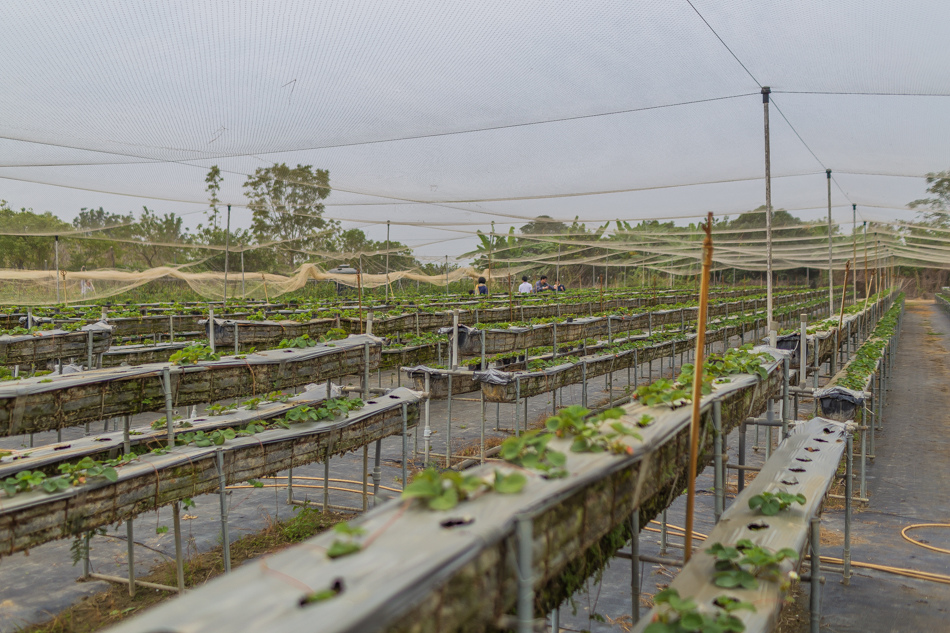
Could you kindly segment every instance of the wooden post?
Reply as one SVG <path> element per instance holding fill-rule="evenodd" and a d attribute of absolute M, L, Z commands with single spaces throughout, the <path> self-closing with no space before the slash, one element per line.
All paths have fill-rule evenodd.
<path fill-rule="evenodd" d="M 839 333 L 841 328 L 843 320 L 843 316 L 845 305 L 845 301 L 847 290 L 848 279 L 851 265 L 850 259 L 846 264 L 844 279 L 844 285 L 842 293 L 842 300 L 841 307 L 839 315 L 839 322 L 838 327 Z"/>
<path fill-rule="evenodd" d="M 691 555 L 697 467 L 698 457 L 699 430 L 701 418 L 701 406 L 706 320 L 709 284 L 709 272 L 711 267 L 713 246 L 711 237 L 712 215 L 711 211 L 707 217 L 703 247 L 702 275 L 697 320 L 697 330 L 692 397 L 692 416 L 689 461 L 688 488 L 685 532 L 684 563 L 688 562 Z"/>

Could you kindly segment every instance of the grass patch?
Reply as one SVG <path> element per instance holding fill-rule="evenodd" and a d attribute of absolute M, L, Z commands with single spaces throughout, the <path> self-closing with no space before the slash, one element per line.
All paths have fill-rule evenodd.
<path fill-rule="evenodd" d="M 134 598 L 129 597 L 127 585 L 114 584 L 106 591 L 83 599 L 46 622 L 22 629 L 23 633 L 91 633 L 113 625 L 125 619 L 139 614 L 151 607 L 175 596 L 173 593 L 138 587 Z M 248 560 L 271 554 L 329 529 L 338 523 L 350 519 L 352 515 L 333 513 L 325 514 L 314 508 L 300 507 L 292 518 L 285 521 L 274 521 L 261 532 L 245 536 L 231 544 L 232 569 Z M 217 546 L 212 550 L 192 556 L 184 561 L 184 578 L 186 587 L 196 587 L 223 573 L 222 546 Z M 173 586 L 177 585 L 175 560 L 171 559 L 154 567 L 149 574 L 138 579 Z"/>

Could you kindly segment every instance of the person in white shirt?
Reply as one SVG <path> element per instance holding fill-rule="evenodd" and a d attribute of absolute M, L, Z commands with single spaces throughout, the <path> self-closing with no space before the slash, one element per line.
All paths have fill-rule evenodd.
<path fill-rule="evenodd" d="M 522 276 L 522 283 L 519 287 L 519 292 L 523 294 L 531 293 L 534 289 L 532 284 L 528 280 L 528 276 Z"/>

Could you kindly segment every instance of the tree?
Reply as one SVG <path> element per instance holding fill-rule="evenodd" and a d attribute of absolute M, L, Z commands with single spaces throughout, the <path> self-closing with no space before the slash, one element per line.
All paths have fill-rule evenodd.
<path fill-rule="evenodd" d="M 206 189 L 209 195 L 209 208 L 208 215 L 211 222 L 211 230 L 218 229 L 218 205 L 221 201 L 217 196 L 220 189 L 223 178 L 217 165 L 213 165 L 209 170 L 205 180 L 207 184 Z"/>
<path fill-rule="evenodd" d="M 323 219 L 324 206 L 322 202 L 330 194 L 329 171 L 320 169 L 314 170 L 311 165 L 299 165 L 291 170 L 284 162 L 267 168 L 258 168 L 253 175 L 248 177 L 243 186 L 252 212 L 252 232 L 259 243 L 274 241 L 279 242 L 283 252 L 282 262 L 292 269 L 296 267 L 299 256 L 292 251 L 328 244 L 330 235 L 340 225 Z"/>
<path fill-rule="evenodd" d="M 114 213 L 107 212 L 101 207 L 97 209 L 82 208 L 80 213 L 73 221 L 73 225 L 76 229 L 89 231 L 86 235 L 89 239 L 71 239 L 71 249 L 70 266 L 74 271 L 84 267 L 94 268 L 115 267 L 121 264 L 125 264 L 130 250 L 130 244 L 114 240 L 121 239 L 130 239 L 133 231 L 132 224 L 136 221 L 131 213 L 125 216 Z"/>
<path fill-rule="evenodd" d="M 188 249 L 177 246 L 190 243 L 193 239 L 183 228 L 183 219 L 174 213 L 167 213 L 161 216 L 157 213 L 143 206 L 143 211 L 138 221 L 133 227 L 132 235 L 134 239 L 141 240 L 142 244 L 133 244 L 134 250 L 144 261 L 148 268 L 185 262 L 190 254 Z"/>
<path fill-rule="evenodd" d="M 950 217 L 948 217 L 948 208 L 950 208 L 950 170 L 945 171 L 928 173 L 925 179 L 928 185 L 927 192 L 934 195 L 934 197 L 915 200 L 907 204 L 910 209 L 919 209 L 919 223 L 940 228 L 950 228 Z"/>
<path fill-rule="evenodd" d="M 331 257 L 327 263 L 327 269 L 340 264 L 346 264 L 359 269 L 362 263 L 362 271 L 370 274 L 381 274 L 386 272 L 386 257 L 387 243 L 383 241 L 375 241 L 367 238 L 364 232 L 359 229 L 350 229 L 336 234 L 331 245 L 332 250 L 339 253 L 339 257 Z M 396 241 L 389 241 L 389 271 L 395 271 L 416 268 L 419 264 L 413 255 L 410 248 Z"/>
<path fill-rule="evenodd" d="M 14 235 L 0 235 L 0 267 L 36 270 L 52 269 L 55 267 L 55 235 L 57 231 L 70 232 L 72 227 L 49 212 L 39 214 L 23 207 L 20 211 L 11 210 L 6 201 L 0 200 L 0 226 L 3 232 Z M 64 268 L 68 260 L 65 249 L 60 249 L 60 268 Z"/>

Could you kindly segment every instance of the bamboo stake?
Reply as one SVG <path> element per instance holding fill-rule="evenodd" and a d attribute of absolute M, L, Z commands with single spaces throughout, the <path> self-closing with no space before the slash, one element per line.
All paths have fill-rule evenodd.
<path fill-rule="evenodd" d="M 263 283 L 265 295 L 265 303 L 269 305 L 269 300 L 267 286 L 265 274 L 262 271 L 261 275 Z"/>
<path fill-rule="evenodd" d="M 708 301 L 709 279 L 713 250 L 711 232 L 713 214 L 709 212 L 707 219 L 703 249 L 702 273 L 697 321 L 697 333 L 694 368 L 692 402 L 692 412 L 687 500 L 684 553 L 684 563 L 689 561 L 692 549 L 692 533 L 694 513 L 701 406 L 706 321 Z"/>
<path fill-rule="evenodd" d="M 850 259 L 846 264 L 845 274 L 844 279 L 844 284 L 841 307 L 839 317 L 839 322 L 838 327 L 839 333 L 842 326 L 843 321 L 844 305 L 844 301 L 846 296 L 847 286 L 850 271 L 851 263 Z"/>

